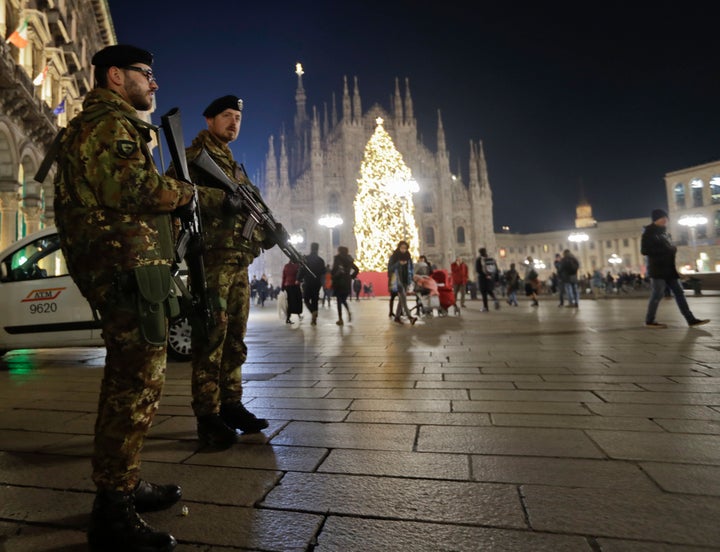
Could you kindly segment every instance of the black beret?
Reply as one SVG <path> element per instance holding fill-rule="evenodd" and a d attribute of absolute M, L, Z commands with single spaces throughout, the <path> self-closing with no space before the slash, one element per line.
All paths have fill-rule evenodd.
<path fill-rule="evenodd" d="M 236 96 L 232 95 L 226 95 L 215 100 L 203 111 L 203 116 L 207 118 L 211 118 L 221 113 L 227 109 L 231 109 L 242 112 L 243 105 L 243 101 Z"/>
<path fill-rule="evenodd" d="M 151 66 L 154 58 L 151 53 L 143 49 L 131 45 L 121 44 L 117 44 L 105 48 L 96 53 L 90 62 L 95 66 L 108 67 L 114 66 L 119 67 L 125 67 L 135 63 L 141 63 Z"/>

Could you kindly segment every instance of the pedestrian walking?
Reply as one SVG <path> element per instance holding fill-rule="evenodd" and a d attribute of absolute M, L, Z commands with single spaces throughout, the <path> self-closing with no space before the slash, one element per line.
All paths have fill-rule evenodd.
<path fill-rule="evenodd" d="M 710 319 L 699 319 L 694 316 L 690 309 L 679 281 L 679 274 L 676 268 L 675 260 L 677 248 L 672 243 L 667 227 L 669 220 L 667 212 L 661 209 L 656 209 L 651 212 L 652 223 L 645 227 L 641 240 L 641 253 L 647 257 L 647 263 L 648 273 L 651 279 L 651 293 L 645 319 L 645 325 L 650 328 L 664 328 L 668 325 L 656 322 L 656 315 L 659 304 L 664 296 L 667 288 L 671 292 L 680 311 L 690 327 L 700 326 L 708 323 Z"/>

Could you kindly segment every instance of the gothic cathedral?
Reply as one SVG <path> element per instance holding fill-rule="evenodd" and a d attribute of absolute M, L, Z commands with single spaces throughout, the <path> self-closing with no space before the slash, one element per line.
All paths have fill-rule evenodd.
<path fill-rule="evenodd" d="M 363 114 L 358 80 L 355 76 L 352 96 L 345 76 L 339 117 L 334 93 L 330 108 L 324 103 L 322 117 L 313 105 L 311 118 L 306 110 L 307 99 L 302 80 L 303 70 L 299 63 L 296 68 L 298 83 L 295 95 L 296 111 L 292 133 L 280 132 L 278 145 L 271 135 L 262 179 L 260 184 L 269 207 L 290 233 L 303 238 L 296 246 L 301 253 L 309 253 L 309 242 L 319 242 L 321 256 L 330 264 L 339 244 L 347 246 L 353 256 L 357 257 L 353 208 L 365 148 L 380 118 L 420 188 L 413 198 L 415 217 L 419 238 L 418 250 L 439 268 L 448 269 L 457 256 L 461 256 L 471 267 L 480 246 L 495 252 L 492 196 L 482 144 L 470 141 L 469 178 L 467 183 L 451 172 L 442 121 L 438 109 L 437 152 L 433 153 L 420 142 L 408 79 L 402 96 L 397 78 L 390 112 L 376 103 Z M 275 247 L 263 255 L 251 268 L 251 276 L 265 273 L 273 284 L 278 285 L 286 257 Z M 319 219 L 328 214 L 339 215 L 343 222 L 334 228 L 320 226 Z"/>

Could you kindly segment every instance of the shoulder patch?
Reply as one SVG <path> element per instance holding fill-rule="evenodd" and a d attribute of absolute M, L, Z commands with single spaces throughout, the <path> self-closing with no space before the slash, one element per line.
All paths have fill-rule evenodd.
<path fill-rule="evenodd" d="M 115 144 L 116 146 L 116 151 L 119 156 L 124 158 L 128 158 L 132 156 L 136 152 L 138 148 L 136 143 L 132 141 L 126 140 L 117 140 Z"/>

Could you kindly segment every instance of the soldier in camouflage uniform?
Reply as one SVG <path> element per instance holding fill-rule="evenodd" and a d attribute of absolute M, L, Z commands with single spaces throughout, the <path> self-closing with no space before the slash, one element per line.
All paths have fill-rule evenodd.
<path fill-rule="evenodd" d="M 192 341 L 192 389 L 193 397 L 192 406 L 197 419 L 198 437 L 203 444 L 218 448 L 230 447 L 237 439 L 236 428 L 247 434 L 258 432 L 268 426 L 267 420 L 257 418 L 244 407 L 241 401 L 242 391 L 241 368 L 247 357 L 247 348 L 244 342 L 250 305 L 250 290 L 248 267 L 261 250 L 273 246 L 260 227 L 256 227 L 250 241 L 241 236 L 248 215 L 239 200 L 218 189 L 209 187 L 209 179 L 191 164 L 204 148 L 228 177 L 237 182 L 252 185 L 234 159 L 228 144 L 237 138 L 241 124 L 242 100 L 234 96 L 224 96 L 213 101 L 203 113 L 208 129 L 200 132 L 186 151 L 192 181 L 197 185 L 205 243 L 204 259 L 208 292 L 217 321 L 207 341 L 194 323 Z"/>
<path fill-rule="evenodd" d="M 136 512 L 167 508 L 182 497 L 178 485 L 155 485 L 139 479 L 140 451 L 158 406 L 165 375 L 168 317 L 177 304 L 170 273 L 173 251 L 170 213 L 191 201 L 193 187 L 158 173 L 148 148 L 149 125 L 136 118 L 136 110 L 149 110 L 157 85 L 150 69 L 152 54 L 130 45 L 114 45 L 101 50 L 94 57 L 96 87 L 84 98 L 83 111 L 70 122 L 58 150 L 58 170 L 55 181 L 55 212 L 62 248 L 71 276 L 100 318 L 107 352 L 96 423 L 92 478 L 97 487 L 88 533 L 91 550 L 117 550 L 170 551 L 177 543 L 171 534 L 152 530 Z"/>

